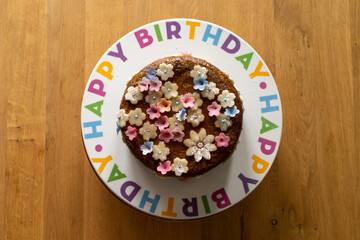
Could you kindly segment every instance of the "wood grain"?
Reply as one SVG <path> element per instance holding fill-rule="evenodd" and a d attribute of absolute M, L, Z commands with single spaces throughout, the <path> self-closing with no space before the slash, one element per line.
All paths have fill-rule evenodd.
<path fill-rule="evenodd" d="M 312 0 L 294 1 L 279 0 L 269 1 L 244 1 L 230 0 L 225 3 L 213 0 L 197 1 L 174 0 L 134 1 L 76 1 L 64 0 L 4 1 L 0 2 L 0 29 L 4 36 L 0 40 L 0 239 L 360 239 L 360 179 L 358 175 L 360 168 L 360 95 L 360 4 L 359 0 L 341 1 Z M 268 65 L 278 86 L 283 106 L 284 123 L 281 146 L 272 168 L 262 183 L 244 200 L 230 209 L 210 218 L 188 222 L 171 222 L 147 216 L 123 204 L 106 189 L 95 175 L 86 157 L 81 138 L 80 119 L 80 108 L 82 96 L 87 79 L 96 63 L 108 47 L 131 30 L 153 21 L 179 17 L 195 18 L 216 23 L 236 33 L 253 46 Z"/>

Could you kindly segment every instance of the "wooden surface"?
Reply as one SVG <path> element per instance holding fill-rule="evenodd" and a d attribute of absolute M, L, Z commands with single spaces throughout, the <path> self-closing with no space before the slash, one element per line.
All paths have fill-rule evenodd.
<path fill-rule="evenodd" d="M 134 1 L 56 0 L 12 1 L 0 0 L 0 62 L 0 239 L 360 239 L 360 182 L 359 178 L 360 162 L 360 60 L 360 0 L 341 1 L 317 0 L 291 1 L 285 0 L 263 1 L 220 1 L 216 0 L 198 1 Z M 169 222 L 149 217 L 130 208 L 121 202 L 104 187 L 91 168 L 83 148 L 80 125 L 80 105 L 86 82 L 95 64 L 108 47 L 129 31 L 152 21 L 176 17 L 196 18 L 216 23 L 236 33 L 253 46 L 262 57 L 274 75 L 281 96 L 284 118 L 282 141 L 275 163 L 262 183 L 242 202 L 214 217 L 190 222 Z"/>

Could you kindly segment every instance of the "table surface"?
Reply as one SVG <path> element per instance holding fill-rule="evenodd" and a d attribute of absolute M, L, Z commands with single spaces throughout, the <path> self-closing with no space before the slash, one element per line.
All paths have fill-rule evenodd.
<path fill-rule="evenodd" d="M 360 4 L 359 0 L 339 1 L 318 0 L 290 1 L 285 0 L 263 1 L 227 1 L 223 3 L 217 0 L 195 1 L 129 1 L 61 0 L 8 1 L 2 0 L 0 4 L 0 29 L 3 35 L 0 41 L 0 172 L 0 239 L 94 239 L 303 239 L 360 239 L 360 181 L 358 175 L 360 168 L 360 106 L 360 61 Z M 281 145 L 274 164 L 262 183 L 244 200 L 230 209 L 212 217 L 188 222 L 173 222 L 152 218 L 129 207 L 112 195 L 97 178 L 88 161 L 83 146 L 80 125 L 80 106 L 86 82 L 95 64 L 110 45 L 130 31 L 149 22 L 174 17 L 194 18 L 216 23 L 239 35 L 261 55 L 273 74 L 281 96 L 284 122 Z"/>

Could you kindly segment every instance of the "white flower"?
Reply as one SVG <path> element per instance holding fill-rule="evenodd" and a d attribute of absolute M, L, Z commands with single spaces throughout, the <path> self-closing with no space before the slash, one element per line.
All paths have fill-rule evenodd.
<path fill-rule="evenodd" d="M 160 141 L 158 145 L 154 145 L 153 148 L 153 153 L 152 157 L 156 160 L 166 161 L 165 160 L 167 159 L 167 155 L 170 153 L 170 149 L 165 146 L 164 142 Z"/>
<path fill-rule="evenodd" d="M 173 67 L 171 64 L 168 64 L 162 63 L 159 65 L 159 69 L 157 71 L 157 75 L 161 77 L 161 79 L 165 81 L 174 76 L 174 72 L 172 71 Z"/>
<path fill-rule="evenodd" d="M 190 131 L 190 139 L 183 140 L 186 147 L 188 147 L 186 154 L 188 156 L 194 156 L 196 162 L 198 162 L 203 158 L 210 161 L 211 157 L 210 152 L 216 151 L 217 149 L 216 145 L 212 143 L 214 140 L 214 136 L 212 135 L 206 135 L 206 131 L 203 127 L 199 132 L 200 133 L 197 133 L 193 130 Z"/>
<path fill-rule="evenodd" d="M 205 80 L 207 77 L 206 72 L 207 74 L 207 69 L 204 67 L 202 67 L 198 65 L 197 65 L 193 68 L 195 69 L 190 72 L 190 76 L 193 78 L 200 78 L 198 77 L 203 76 Z"/>
<path fill-rule="evenodd" d="M 232 122 L 230 118 L 230 116 L 222 114 L 221 114 L 217 116 L 217 120 L 215 121 L 215 125 L 216 127 L 221 129 L 221 131 L 225 131 L 230 127 L 232 126 Z"/>
<path fill-rule="evenodd" d="M 129 113 L 129 123 L 132 125 L 141 126 L 143 122 L 143 121 L 146 117 L 146 114 L 142 112 L 143 111 L 139 108 L 134 109 L 136 110 L 131 110 Z"/>
<path fill-rule="evenodd" d="M 183 108 L 183 103 L 182 105 L 181 99 L 183 96 L 181 95 L 179 96 L 178 96 L 174 98 L 172 98 L 170 99 L 172 103 L 171 105 L 172 109 L 173 112 L 177 112 Z"/>
<path fill-rule="evenodd" d="M 176 176 L 180 176 L 184 173 L 187 173 L 188 169 L 188 161 L 185 159 L 181 159 L 177 157 L 176 159 L 175 157 L 173 164 L 171 165 L 172 171 L 174 171 Z"/>
<path fill-rule="evenodd" d="M 191 110 L 188 112 L 187 121 L 187 122 L 191 123 L 193 127 L 197 127 L 203 120 L 204 122 L 204 118 L 205 118 L 203 114 L 202 115 L 202 110 L 200 109 L 196 109 L 198 110 Z"/>
<path fill-rule="evenodd" d="M 126 113 L 124 109 L 120 109 L 119 113 L 117 114 L 118 120 L 118 124 L 120 127 L 124 127 L 126 124 L 126 123 L 129 119 L 129 115 L 127 114 Z"/>
<path fill-rule="evenodd" d="M 177 97 L 178 96 L 178 92 L 177 91 L 178 87 L 176 83 L 166 82 L 161 88 L 161 90 L 164 94 L 165 98 L 169 99 L 173 97 Z"/>
<path fill-rule="evenodd" d="M 139 129 L 139 133 L 142 135 L 144 140 L 149 141 L 151 139 L 155 139 L 157 136 L 157 128 L 154 124 L 150 124 L 150 122 L 148 121 L 144 123 L 143 127 Z"/>
<path fill-rule="evenodd" d="M 205 97 L 209 99 L 210 100 L 212 100 L 216 97 L 214 96 L 219 94 L 219 90 L 220 89 L 216 88 L 216 84 L 214 82 L 210 82 L 201 93 L 202 97 Z"/>
<path fill-rule="evenodd" d="M 161 91 L 158 92 L 154 91 L 150 91 L 148 95 L 145 97 L 145 101 L 151 105 L 152 104 L 157 105 L 157 103 L 161 101 L 162 95 L 163 95 Z"/>
<path fill-rule="evenodd" d="M 125 99 L 129 101 L 133 104 L 137 104 L 138 102 L 139 101 L 143 99 L 143 94 L 140 92 L 139 87 L 135 87 L 131 86 L 127 89 L 127 93 L 125 95 Z"/>
<path fill-rule="evenodd" d="M 199 108 L 198 107 L 202 106 L 203 102 L 204 101 L 200 98 L 200 94 L 196 92 L 195 92 L 191 94 L 188 94 L 195 99 L 194 104 L 195 105 L 191 108 L 195 110 Z"/>
<path fill-rule="evenodd" d="M 184 129 L 184 121 L 179 121 L 177 117 L 176 118 L 176 114 L 174 114 L 174 116 L 168 119 L 169 127 L 172 130 L 176 130 L 174 129 L 179 128 L 182 132 Z"/>
<path fill-rule="evenodd" d="M 233 93 L 231 93 L 227 90 L 223 90 L 221 94 L 219 95 L 218 96 L 217 100 L 218 100 L 223 108 L 230 107 L 232 107 L 234 104 L 235 94 Z"/>

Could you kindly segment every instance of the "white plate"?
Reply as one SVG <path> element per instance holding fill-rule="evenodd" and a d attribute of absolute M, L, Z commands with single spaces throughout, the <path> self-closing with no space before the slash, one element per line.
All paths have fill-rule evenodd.
<path fill-rule="evenodd" d="M 218 213 L 237 203 L 248 195 L 263 179 L 272 165 L 280 143 L 282 127 L 282 115 L 281 104 L 276 84 L 268 68 L 258 54 L 242 39 L 230 31 L 212 23 L 191 19 L 169 19 L 148 24 L 137 29 L 124 36 L 106 51 L 93 70 L 86 87 L 82 101 L 81 122 L 84 144 L 92 166 L 99 177 L 109 190 L 126 203 L 146 213 L 159 217 L 173 219 L 197 219 Z M 203 58 L 229 74 L 242 94 L 244 107 L 243 130 L 241 134 L 241 141 L 230 159 L 203 176 L 185 181 L 180 181 L 176 178 L 160 178 L 133 157 L 122 140 L 121 133 L 117 134 L 116 127 L 116 116 L 126 84 L 132 75 L 154 60 L 171 55 L 177 55 L 184 51 L 192 53 L 194 57 Z M 122 54 L 115 54 L 121 47 Z"/>

